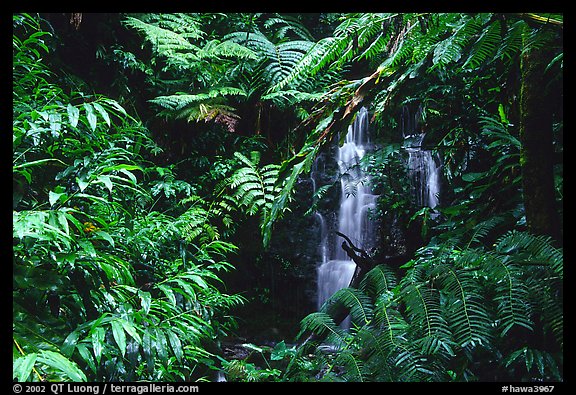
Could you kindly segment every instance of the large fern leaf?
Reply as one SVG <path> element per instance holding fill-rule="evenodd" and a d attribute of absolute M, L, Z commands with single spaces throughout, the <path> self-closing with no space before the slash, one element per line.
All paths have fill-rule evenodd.
<path fill-rule="evenodd" d="M 484 29 L 477 40 L 472 46 L 470 54 L 462 67 L 464 68 L 473 69 L 485 62 L 490 61 L 496 56 L 502 40 L 501 33 L 501 22 L 497 20 Z"/>
<path fill-rule="evenodd" d="M 364 275 L 359 286 L 359 288 L 365 291 L 369 295 L 375 297 L 385 292 L 390 292 L 397 284 L 396 274 L 386 265 L 382 264 L 376 266 Z"/>
<path fill-rule="evenodd" d="M 487 310 L 485 301 L 479 292 L 481 288 L 476 279 L 469 270 L 455 268 L 446 264 L 438 264 L 431 272 L 432 277 L 436 277 L 445 299 L 442 307 L 447 321 L 451 329 L 454 342 L 464 348 L 473 348 L 478 345 L 484 345 L 489 344 L 492 337 L 491 328 L 492 322 Z"/>
<path fill-rule="evenodd" d="M 321 310 L 329 313 L 335 306 L 342 305 L 349 309 L 352 320 L 356 325 L 361 326 L 368 324 L 372 320 L 373 310 L 371 299 L 361 291 L 354 288 L 346 287 L 335 292 L 325 303 Z"/>
<path fill-rule="evenodd" d="M 258 166 L 260 158 L 259 153 L 254 150 L 251 160 L 238 151 L 234 153 L 235 157 L 240 160 L 243 166 L 239 167 L 229 179 L 229 185 L 234 191 L 234 195 L 239 201 L 242 206 L 246 208 L 251 215 L 260 214 L 262 230 L 264 229 L 264 224 L 269 215 L 280 189 L 278 185 L 278 172 L 279 166 L 274 164 L 270 164 L 260 167 Z"/>

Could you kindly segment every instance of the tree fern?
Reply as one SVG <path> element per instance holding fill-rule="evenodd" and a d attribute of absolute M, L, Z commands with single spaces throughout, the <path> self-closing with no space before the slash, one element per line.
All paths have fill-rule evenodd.
<path fill-rule="evenodd" d="M 486 16 L 484 15 L 468 18 L 464 17 L 457 21 L 458 25 L 454 29 L 453 33 L 446 39 L 437 43 L 434 49 L 433 67 L 444 67 L 450 63 L 454 63 L 459 61 L 463 54 L 464 48 L 472 37 L 480 31 L 482 27 L 482 23 L 479 19 Z"/>
<path fill-rule="evenodd" d="M 390 14 L 362 14 L 356 15 L 352 14 L 347 16 L 335 30 L 333 36 L 324 38 L 316 42 L 306 53 L 289 73 L 271 87 L 271 91 L 273 91 L 284 88 L 286 85 L 304 80 L 308 77 L 314 76 L 329 65 L 332 68 L 338 69 L 346 62 L 357 56 L 360 49 L 365 48 L 372 39 L 381 31 L 383 22 L 394 17 Z M 362 52 L 363 57 L 374 54 L 374 51 Z M 382 45 L 381 41 L 378 46 Z"/>
<path fill-rule="evenodd" d="M 235 124 L 240 117 L 235 113 L 235 108 L 226 104 L 225 97 L 230 95 L 239 96 L 245 96 L 243 89 L 228 87 L 215 87 L 205 93 L 191 94 L 177 94 L 166 96 L 160 96 L 150 100 L 150 102 L 164 108 L 159 114 L 173 117 L 177 119 L 185 119 L 188 121 L 210 121 L 214 120 L 225 125 L 229 131 L 235 131 Z"/>
<path fill-rule="evenodd" d="M 279 40 L 289 38 L 290 33 L 299 38 L 308 41 L 313 41 L 313 36 L 303 24 L 294 17 L 287 15 L 283 15 L 281 16 L 277 15 L 269 18 L 264 22 L 263 27 L 275 32 L 275 37 Z"/>
<path fill-rule="evenodd" d="M 260 55 L 260 61 L 255 74 L 260 80 L 265 81 L 265 86 L 269 87 L 276 84 L 287 76 L 298 63 L 302 57 L 312 46 L 312 42 L 305 40 L 294 40 L 277 43 L 272 42 L 266 35 L 260 32 L 235 32 L 226 36 L 225 39 L 244 45 Z"/>
<path fill-rule="evenodd" d="M 260 156 L 259 152 L 253 151 L 250 159 L 239 152 L 235 152 L 234 156 L 240 160 L 241 165 L 229 179 L 229 185 L 234 190 L 234 195 L 238 200 L 240 205 L 246 208 L 247 212 L 252 215 L 260 214 L 262 230 L 266 219 L 269 215 L 276 197 L 280 190 L 278 184 L 278 172 L 279 166 L 274 164 L 270 164 L 259 167 Z"/>
<path fill-rule="evenodd" d="M 194 53 L 200 49 L 191 43 L 189 39 L 196 39 L 202 37 L 203 33 L 200 29 L 194 28 L 184 32 L 179 32 L 172 29 L 181 25 L 169 24 L 162 28 L 161 24 L 148 23 L 133 17 L 127 17 L 124 23 L 129 27 L 134 29 L 143 34 L 145 38 L 152 46 L 153 51 L 160 55 L 170 56 L 179 52 Z"/>

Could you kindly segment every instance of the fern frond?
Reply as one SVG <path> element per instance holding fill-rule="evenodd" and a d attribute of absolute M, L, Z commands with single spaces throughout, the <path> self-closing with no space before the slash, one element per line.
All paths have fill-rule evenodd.
<path fill-rule="evenodd" d="M 545 331 L 550 331 L 562 350 L 563 348 L 563 304 L 562 293 L 563 285 L 559 280 L 545 286 L 536 280 L 532 282 L 530 289 L 534 290 L 530 296 L 532 307 L 542 315 L 542 319 Z"/>
<path fill-rule="evenodd" d="M 451 355 L 455 355 L 452 349 L 451 332 L 449 326 L 442 314 L 440 298 L 440 292 L 434 288 L 428 287 L 423 287 L 422 284 L 411 284 L 402 290 L 402 299 L 406 305 L 407 312 L 417 339 L 416 343 L 420 346 L 422 354 L 435 354 L 439 352 L 446 352 Z"/>
<path fill-rule="evenodd" d="M 505 221 L 506 217 L 505 215 L 498 215 L 481 222 L 474 226 L 474 231 L 465 249 L 467 249 L 475 245 L 482 245 L 482 240 L 486 238 L 488 234 Z"/>
<path fill-rule="evenodd" d="M 383 347 L 387 354 L 393 351 L 398 347 L 404 347 L 406 342 L 405 334 L 409 327 L 408 323 L 404 319 L 403 317 L 397 309 L 389 294 L 381 294 L 375 302 L 374 317 L 374 322 L 380 330 L 381 335 L 380 340 Z"/>
<path fill-rule="evenodd" d="M 275 34 L 275 35 L 278 40 L 281 40 L 288 37 L 289 32 L 292 32 L 295 36 L 308 41 L 313 41 L 313 36 L 303 24 L 294 17 L 286 15 L 280 16 L 275 16 L 268 19 L 264 22 L 264 28 L 269 29 L 279 26 Z"/>
<path fill-rule="evenodd" d="M 372 320 L 373 314 L 373 306 L 370 298 L 361 291 L 357 289 L 347 287 L 339 290 L 332 295 L 325 303 L 320 310 L 329 313 L 336 306 L 343 305 L 350 310 L 350 315 L 354 323 L 359 326 L 363 326 L 367 324 Z"/>
<path fill-rule="evenodd" d="M 488 258 L 484 269 L 489 274 L 491 279 L 495 284 L 495 289 L 496 295 L 494 299 L 497 303 L 497 325 L 500 331 L 500 335 L 503 336 L 516 325 L 532 330 L 534 324 L 531 319 L 531 310 L 529 303 L 530 290 L 522 277 L 524 273 L 521 269 L 519 265 L 512 263 L 496 254 L 488 254 Z"/>
<path fill-rule="evenodd" d="M 260 214 L 261 220 L 261 228 L 263 231 L 265 221 L 271 210 L 277 195 L 280 191 L 278 184 L 278 174 L 279 166 L 274 164 L 270 164 L 258 167 L 260 156 L 259 152 L 253 151 L 250 159 L 239 152 L 234 153 L 235 157 L 240 160 L 243 166 L 237 169 L 229 179 L 229 184 L 234 190 L 234 195 L 242 206 L 245 207 L 250 215 Z"/>
<path fill-rule="evenodd" d="M 381 264 L 376 266 L 364 275 L 359 286 L 360 289 L 364 291 L 369 295 L 374 297 L 383 293 L 391 291 L 397 284 L 396 274 L 387 265 Z"/>
<path fill-rule="evenodd" d="M 363 362 L 358 358 L 349 350 L 344 350 L 339 353 L 334 361 L 334 365 L 341 367 L 344 371 L 341 377 L 347 381 L 356 382 L 363 382 L 364 380 L 363 373 L 364 369 Z"/>
<path fill-rule="evenodd" d="M 521 52 L 522 48 L 522 37 L 524 36 L 527 25 L 525 21 L 521 20 L 515 22 L 508 27 L 507 32 L 501 42 L 495 57 L 500 59 L 504 59 L 511 60 Z"/>
<path fill-rule="evenodd" d="M 483 63 L 491 60 L 496 56 L 502 40 L 501 33 L 501 22 L 498 20 L 492 23 L 491 23 L 489 27 L 484 29 L 477 40 L 472 46 L 470 54 L 462 67 L 465 68 L 472 69 L 476 68 Z"/>
<path fill-rule="evenodd" d="M 184 13 L 163 13 L 159 14 L 155 13 L 146 14 L 142 17 L 143 21 L 150 24 L 154 24 L 160 27 L 177 33 L 188 39 L 199 39 L 204 37 L 205 35 L 201 28 L 201 20 L 199 20 L 197 15 Z"/>
<path fill-rule="evenodd" d="M 200 59 L 204 59 L 208 60 L 220 58 L 230 58 L 248 60 L 256 60 L 258 57 L 254 51 L 244 46 L 232 41 L 221 41 L 214 39 L 207 42 L 196 55 Z"/>
<path fill-rule="evenodd" d="M 302 334 L 311 332 L 320 336 L 331 335 L 337 339 L 341 340 L 342 344 L 344 343 L 346 334 L 342 329 L 337 326 L 331 316 L 324 312 L 315 312 L 306 316 L 301 322 L 301 327 L 299 332 L 296 337 L 298 340 L 302 335 Z"/>
<path fill-rule="evenodd" d="M 454 342 L 463 348 L 473 348 L 477 345 L 484 345 L 489 344 L 492 337 L 491 328 L 492 321 L 488 313 L 484 299 L 477 291 L 481 289 L 471 271 L 455 268 L 446 264 L 438 264 L 431 272 L 431 276 L 435 277 L 441 288 L 441 292 L 446 297 L 442 307 L 453 337 Z"/>
<path fill-rule="evenodd" d="M 525 264 L 541 264 L 549 267 L 563 280 L 563 250 L 553 246 L 551 237 L 544 235 L 533 235 L 527 232 L 509 231 L 497 241 L 495 251 L 501 254 L 511 255 L 511 258 Z M 518 254 L 519 251 L 523 251 L 523 254 Z"/>
<path fill-rule="evenodd" d="M 457 23 L 452 34 L 447 38 L 439 42 L 435 45 L 433 57 L 433 64 L 432 68 L 438 67 L 442 68 L 451 63 L 459 61 L 463 53 L 464 47 L 468 45 L 470 39 L 480 32 L 483 25 L 483 20 L 487 16 L 481 14 L 473 17 L 460 18 L 456 23 Z"/>
<path fill-rule="evenodd" d="M 199 48 L 190 42 L 189 38 L 196 38 L 200 37 L 200 31 L 189 32 L 182 34 L 166 28 L 150 23 L 143 22 L 142 20 L 132 17 L 127 17 L 124 21 L 125 25 L 138 31 L 144 35 L 145 40 L 151 44 L 154 52 L 160 55 L 170 55 L 176 52 L 180 52 L 184 51 L 188 53 L 194 53 L 200 50 Z"/>

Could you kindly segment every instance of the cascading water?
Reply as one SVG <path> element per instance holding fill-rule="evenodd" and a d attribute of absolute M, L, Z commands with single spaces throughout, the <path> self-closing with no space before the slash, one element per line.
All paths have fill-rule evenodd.
<path fill-rule="evenodd" d="M 357 247 L 367 250 L 374 244 L 375 224 L 368 216 L 370 208 L 374 210 L 377 196 L 372 193 L 367 179 L 363 173 L 359 164 L 370 145 L 368 137 L 368 111 L 363 106 L 359 111 L 354 122 L 348 129 L 344 144 L 338 148 L 336 156 L 340 174 L 341 196 L 335 229 L 348 236 Z M 348 286 L 355 270 L 355 263 L 349 258 L 341 247 L 342 239 L 338 240 L 334 232 L 328 232 L 325 218 L 317 211 L 316 215 L 321 229 L 321 241 L 320 248 L 321 262 L 317 269 L 318 275 L 317 301 L 319 309 L 328 298 L 341 288 Z M 349 319 L 341 324 L 345 327 L 349 326 Z"/>
<path fill-rule="evenodd" d="M 441 181 L 441 164 L 439 156 L 431 150 L 423 147 L 423 144 L 426 134 L 420 124 L 422 120 L 423 109 L 420 105 L 412 116 L 407 106 L 405 106 L 402 111 L 401 126 L 404 139 L 404 146 L 408 154 L 408 169 L 410 180 L 414 193 L 415 203 L 420 207 L 429 207 L 432 209 L 436 208 L 439 204 Z M 431 216 L 437 215 L 434 211 Z"/>
<path fill-rule="evenodd" d="M 408 168 L 411 181 L 415 196 L 415 202 L 420 207 L 429 207 L 433 209 L 438 206 L 439 202 L 440 188 L 440 166 L 438 157 L 430 150 L 422 148 L 422 143 L 426 133 L 422 133 L 417 135 L 407 138 L 408 146 L 407 144 L 406 149 L 409 155 L 408 160 Z"/>

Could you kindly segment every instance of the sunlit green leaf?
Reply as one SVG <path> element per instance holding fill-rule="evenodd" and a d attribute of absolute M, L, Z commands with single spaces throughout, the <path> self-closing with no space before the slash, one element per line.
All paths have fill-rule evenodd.
<path fill-rule="evenodd" d="M 78 123 L 79 119 L 80 112 L 78 108 L 69 104 L 68 104 L 67 108 L 68 118 L 69 116 L 69 121 L 72 127 L 76 127 Z"/>
<path fill-rule="evenodd" d="M 113 336 L 122 354 L 122 356 L 124 356 L 126 352 L 126 337 L 124 329 L 124 327 L 121 322 L 115 321 L 111 321 L 111 325 Z"/>
<path fill-rule="evenodd" d="M 93 106 L 89 103 L 84 103 L 83 106 L 85 110 L 87 118 L 89 125 L 93 132 L 94 130 L 95 132 L 97 125 L 97 119 Z"/>

